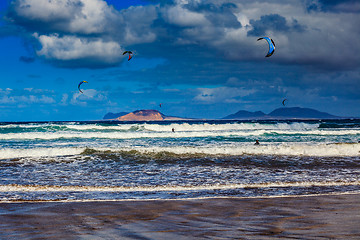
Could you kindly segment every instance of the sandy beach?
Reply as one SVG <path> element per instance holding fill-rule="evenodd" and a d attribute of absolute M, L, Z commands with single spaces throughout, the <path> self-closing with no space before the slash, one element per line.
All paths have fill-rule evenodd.
<path fill-rule="evenodd" d="M 344 195 L 331 195 L 296 197 L 260 198 L 222 198 L 187 200 L 126 201 L 108 202 L 38 202 L 0 203 L 0 239 L 162 239 L 273 239 L 277 238 L 302 239 L 360 239 L 360 195 L 356 194 Z"/>

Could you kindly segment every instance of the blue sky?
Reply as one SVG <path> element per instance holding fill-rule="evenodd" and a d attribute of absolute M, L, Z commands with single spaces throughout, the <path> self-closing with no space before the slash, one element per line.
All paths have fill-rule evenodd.
<path fill-rule="evenodd" d="M 129 112 L 139 109 L 157 109 L 167 115 L 198 118 L 220 118 L 241 110 L 269 112 L 280 106 L 284 98 L 288 99 L 288 107 L 308 107 L 342 116 L 360 117 L 360 27 L 360 2 L 353 0 L 340 1 L 310 0 L 268 0 L 264 1 L 242 0 L 184 0 L 164 1 L 128 0 L 5 0 L 0 2 L 0 73 L 0 121 L 93 120 L 101 119 L 108 112 Z M 275 54 L 269 58 L 265 58 L 268 48 L 266 42 L 256 40 L 264 36 L 270 36 L 276 43 Z M 126 50 L 133 50 L 134 56 L 130 62 L 121 53 Z M 77 89 L 78 83 L 84 80 L 89 82 L 82 85 L 83 95 Z"/>

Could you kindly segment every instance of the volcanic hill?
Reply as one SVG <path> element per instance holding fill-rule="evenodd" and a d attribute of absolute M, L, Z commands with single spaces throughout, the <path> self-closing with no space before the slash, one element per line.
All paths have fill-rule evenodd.
<path fill-rule="evenodd" d="M 268 114 L 266 114 L 260 111 L 255 112 L 251 112 L 243 110 L 241 110 L 233 114 L 227 116 L 222 119 L 255 119 L 259 120 L 264 119 L 335 119 L 343 117 L 335 116 L 325 112 L 321 112 L 314 109 L 297 107 L 284 107 L 276 109 Z"/>
<path fill-rule="evenodd" d="M 176 120 L 187 120 L 189 119 L 177 117 L 167 116 L 156 110 L 136 110 L 136 111 L 120 116 L 114 119 L 109 119 L 107 120 L 124 121 L 157 121 Z"/>

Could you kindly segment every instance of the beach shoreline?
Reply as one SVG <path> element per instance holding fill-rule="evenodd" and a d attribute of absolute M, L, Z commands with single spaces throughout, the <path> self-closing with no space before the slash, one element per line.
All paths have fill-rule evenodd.
<path fill-rule="evenodd" d="M 358 226 L 360 221 L 360 194 L 334 194 L 299 196 L 248 198 L 218 198 L 175 200 L 148 200 L 68 202 L 0 202 L 0 239 L 154 239 L 270 239 L 279 238 L 312 239 L 360 239 L 360 230 Z"/>

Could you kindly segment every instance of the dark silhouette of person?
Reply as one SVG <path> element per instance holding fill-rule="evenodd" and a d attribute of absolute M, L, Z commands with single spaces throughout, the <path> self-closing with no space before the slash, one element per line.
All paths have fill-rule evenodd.
<path fill-rule="evenodd" d="M 259 141 L 257 139 L 254 145 L 260 145 Z"/>
<path fill-rule="evenodd" d="M 176 129 L 172 128 L 172 132 L 175 132 L 175 130 Z"/>

